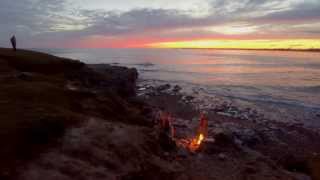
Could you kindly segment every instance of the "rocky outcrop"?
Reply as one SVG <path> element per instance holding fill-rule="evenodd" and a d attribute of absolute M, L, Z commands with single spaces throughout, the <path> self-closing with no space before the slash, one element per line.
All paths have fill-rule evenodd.
<path fill-rule="evenodd" d="M 137 134 L 144 134 L 146 130 L 150 131 L 145 120 L 142 104 L 138 105 L 126 98 L 135 94 L 135 83 L 138 75 L 136 70 L 105 65 L 101 66 L 88 66 L 81 62 L 30 51 L 19 50 L 15 53 L 8 49 L 0 49 L 0 120 L 0 139 L 1 143 L 0 156 L 0 179 L 12 179 L 17 176 L 22 179 L 48 179 L 47 173 L 24 177 L 23 174 L 39 171 L 43 168 L 44 172 L 48 172 L 43 163 L 50 163 L 42 161 L 39 155 L 54 151 L 58 155 L 52 158 L 67 157 L 64 151 L 59 151 L 64 147 L 63 140 L 72 141 L 70 134 L 75 127 L 82 129 L 87 125 L 90 119 L 96 119 L 96 124 L 105 127 L 105 131 L 92 131 L 102 133 L 107 136 L 112 134 L 104 124 L 108 124 L 110 128 L 120 126 L 129 138 L 127 146 L 123 145 L 125 147 L 134 146 L 141 141 L 130 134 L 131 130 Z M 84 149 L 76 148 L 73 153 L 78 153 L 76 158 L 71 163 L 79 162 L 79 159 L 87 157 L 87 154 L 81 154 Z M 94 140 L 96 134 L 89 134 L 83 133 L 79 139 L 85 139 Z M 88 165 L 78 169 L 82 172 L 92 164 L 89 159 L 82 163 Z M 99 146 L 102 158 L 108 156 L 108 151 L 103 151 L 104 147 Z M 33 163 L 37 165 L 31 171 L 25 172 L 25 166 L 31 167 Z M 117 152 L 118 141 L 115 141 L 113 152 L 121 158 Z M 61 172 L 66 176 L 73 177 L 71 173 Z M 95 150 L 93 146 L 87 146 L 90 152 Z M 119 139 L 116 134 L 120 132 L 115 131 L 115 139 Z M 101 158 L 101 165 L 106 165 Z M 61 164 L 55 164 L 58 169 Z M 50 174 L 54 177 L 64 177 Z M 54 170 L 53 164 L 49 169 Z M 136 164 L 142 164 L 139 160 Z M 71 142 L 70 146 L 76 145 Z M 61 163 L 66 162 L 62 159 Z"/>
<path fill-rule="evenodd" d="M 135 95 L 136 91 L 135 92 L 136 86 L 136 81 L 138 77 L 138 73 L 136 69 L 134 68 L 129 68 L 116 66 L 112 66 L 107 64 L 97 64 L 93 65 L 87 65 L 95 71 L 103 75 L 104 77 L 104 81 L 99 84 L 103 87 L 110 87 L 120 94 L 126 96 L 131 96 Z"/>

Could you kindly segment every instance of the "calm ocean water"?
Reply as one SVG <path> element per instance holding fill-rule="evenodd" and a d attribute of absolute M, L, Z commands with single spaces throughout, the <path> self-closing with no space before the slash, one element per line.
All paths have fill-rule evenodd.
<path fill-rule="evenodd" d="M 269 117 L 275 119 L 284 118 L 291 119 L 295 118 L 313 125 L 320 126 L 320 53 L 310 52 L 276 51 L 256 51 L 234 50 L 203 50 L 181 49 L 57 49 L 53 50 L 41 50 L 58 56 L 65 57 L 81 60 L 86 63 L 110 63 L 137 68 L 140 74 L 140 79 L 150 81 L 167 82 L 179 84 L 187 89 L 193 89 L 197 88 L 205 94 L 209 96 L 220 96 L 232 99 L 236 102 L 246 102 L 242 104 L 253 104 L 262 109 L 264 109 L 263 113 L 269 114 Z"/>

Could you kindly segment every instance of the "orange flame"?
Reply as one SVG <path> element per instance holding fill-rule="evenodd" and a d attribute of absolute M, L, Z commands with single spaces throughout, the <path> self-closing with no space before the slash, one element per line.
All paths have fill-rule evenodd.
<path fill-rule="evenodd" d="M 202 142 L 207 138 L 208 132 L 208 121 L 207 117 L 203 114 L 201 114 L 201 116 L 199 120 L 199 125 L 197 134 L 196 138 L 194 138 L 192 139 L 190 145 L 189 143 L 189 148 L 191 151 L 195 151 L 198 150 Z"/>
<path fill-rule="evenodd" d="M 188 147 L 189 147 L 190 151 L 194 152 L 198 150 L 201 144 L 204 140 L 205 138 L 204 134 L 199 134 L 199 136 L 197 136 L 197 138 L 192 139 L 192 140 Z"/>
<path fill-rule="evenodd" d="M 204 135 L 202 134 L 201 133 L 198 137 L 196 144 L 198 145 L 202 145 L 201 144 L 204 139 Z"/>

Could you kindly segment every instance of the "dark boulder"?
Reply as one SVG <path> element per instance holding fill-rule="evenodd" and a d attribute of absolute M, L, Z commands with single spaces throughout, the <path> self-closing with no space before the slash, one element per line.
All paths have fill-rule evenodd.
<path fill-rule="evenodd" d="M 173 89 L 173 92 L 177 93 L 181 91 L 182 89 L 179 85 L 175 85 Z"/>
<path fill-rule="evenodd" d="M 208 154 L 218 154 L 230 151 L 236 151 L 240 152 L 241 149 L 240 148 L 235 142 L 234 138 L 231 134 L 223 133 L 219 133 L 214 136 L 214 142 L 207 142 L 205 141 L 202 146 L 203 147 L 203 151 Z"/>
<path fill-rule="evenodd" d="M 134 96 L 136 93 L 136 81 L 138 77 L 138 73 L 136 69 L 134 68 L 121 67 L 117 66 L 113 66 L 105 64 L 97 64 L 93 65 L 87 65 L 95 71 L 99 73 L 103 76 L 98 83 L 102 88 L 107 88 L 115 90 L 119 94 L 125 96 Z"/>
<path fill-rule="evenodd" d="M 156 88 L 156 90 L 160 92 L 163 91 L 170 89 L 171 85 L 169 84 L 163 84 L 165 85 L 161 85 Z"/>
<path fill-rule="evenodd" d="M 17 74 L 17 78 L 18 78 L 22 80 L 29 81 L 27 80 L 32 80 L 32 79 L 34 76 L 34 74 L 29 72 L 21 72 Z"/>

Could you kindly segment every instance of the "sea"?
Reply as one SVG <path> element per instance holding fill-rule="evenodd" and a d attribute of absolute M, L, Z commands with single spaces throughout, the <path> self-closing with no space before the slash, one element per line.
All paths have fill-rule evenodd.
<path fill-rule="evenodd" d="M 159 85 L 168 83 L 174 85 L 178 85 L 182 87 L 184 92 L 194 96 L 207 100 L 206 103 L 217 103 L 217 98 L 223 103 L 227 102 L 242 108 L 250 108 L 255 109 L 269 119 L 284 122 L 301 123 L 303 126 L 320 129 L 320 52 L 286 51 L 228 50 L 202 49 L 49 49 L 36 49 L 38 50 L 61 57 L 65 57 L 74 59 L 91 64 L 101 64 L 105 63 L 120 66 L 135 67 L 139 73 L 139 82 Z"/>

